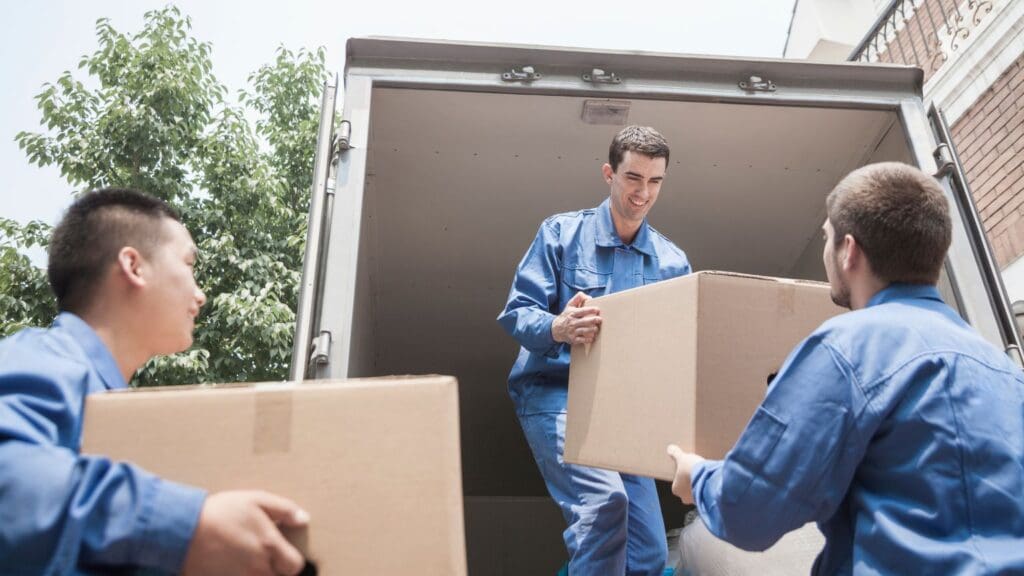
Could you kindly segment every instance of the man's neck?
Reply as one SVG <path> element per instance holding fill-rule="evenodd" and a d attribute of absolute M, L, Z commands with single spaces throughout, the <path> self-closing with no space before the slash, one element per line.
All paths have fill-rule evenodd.
<path fill-rule="evenodd" d="M 881 291 L 888 287 L 889 283 L 883 281 L 873 276 L 866 278 L 851 287 L 851 310 L 858 310 L 866 307 L 872 298 Z"/>
<path fill-rule="evenodd" d="M 124 323 L 96 311 L 88 311 L 79 315 L 96 333 L 113 357 L 125 382 L 129 383 L 136 371 L 144 365 L 151 355 L 141 349 L 137 344 L 137 339 L 132 337 L 130 330 L 126 330 Z"/>
<path fill-rule="evenodd" d="M 642 221 L 638 223 L 621 222 L 617 221 L 613 218 L 614 227 L 619 238 L 624 245 L 631 245 L 635 239 L 642 224 Z"/>

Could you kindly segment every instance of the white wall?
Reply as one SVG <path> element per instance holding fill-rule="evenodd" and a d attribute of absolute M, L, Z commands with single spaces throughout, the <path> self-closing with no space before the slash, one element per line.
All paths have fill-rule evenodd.
<path fill-rule="evenodd" d="M 1024 299 L 1024 257 L 1018 259 L 1006 267 L 1002 272 L 1003 280 L 1011 303 Z"/>
<path fill-rule="evenodd" d="M 822 61 L 844 61 L 863 38 L 877 17 L 876 0 L 797 0 L 789 37 L 784 56 L 788 58 Z"/>

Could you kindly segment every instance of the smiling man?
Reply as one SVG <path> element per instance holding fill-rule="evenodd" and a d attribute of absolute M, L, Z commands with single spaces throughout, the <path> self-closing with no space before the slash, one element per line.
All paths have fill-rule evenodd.
<path fill-rule="evenodd" d="M 667 553 L 664 525 L 653 480 L 564 463 L 563 456 L 570 345 L 592 343 L 602 325 L 598 309 L 586 305 L 590 298 L 687 274 L 691 268 L 684 253 L 646 223 L 646 216 L 658 198 L 666 173 L 670 151 L 666 140 L 651 127 L 628 126 L 616 135 L 610 146 L 608 161 L 601 169 L 611 195 L 597 208 L 555 215 L 545 220 L 516 272 L 505 309 L 498 317 L 499 324 L 522 345 L 507 382 L 523 431 L 551 495 L 561 509 L 568 525 L 563 537 L 570 559 L 570 575 L 662 575 Z"/>
<path fill-rule="evenodd" d="M 0 342 L 0 572 L 7 574 L 107 574 L 138 567 L 194 576 L 232 574 L 274 575 L 299 573 L 305 563 L 299 552 L 281 535 L 277 525 L 302 526 L 309 520 L 305 512 L 286 499 L 258 491 L 223 492 L 209 495 L 196 488 L 165 481 L 131 465 L 79 453 L 85 395 L 125 388 L 134 373 L 154 355 L 175 353 L 191 346 L 195 318 L 206 299 L 192 276 L 197 254 L 192 238 L 171 208 L 155 198 L 130 190 L 108 189 L 82 195 L 70 208 L 54 230 L 49 249 L 48 276 L 61 313 L 48 329 L 26 329 Z"/>
<path fill-rule="evenodd" d="M 709 532 L 748 551 L 765 549 L 786 533 L 814 520 L 827 540 L 815 564 L 813 574 L 1024 574 L 1024 373 L 942 301 L 936 288 L 953 230 L 945 195 L 935 180 L 912 166 L 883 162 L 858 169 L 839 182 L 827 199 L 823 261 L 835 303 L 853 310 L 825 322 L 790 354 L 742 435 L 723 461 L 708 461 L 673 446 L 668 448 L 678 465 L 673 491 L 685 501 L 694 501 Z"/>

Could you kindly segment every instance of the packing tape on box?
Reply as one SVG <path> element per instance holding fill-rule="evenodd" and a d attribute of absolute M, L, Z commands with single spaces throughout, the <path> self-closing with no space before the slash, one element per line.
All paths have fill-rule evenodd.
<path fill-rule="evenodd" d="M 255 404 L 254 416 L 253 449 L 253 454 L 285 453 L 289 452 L 291 447 L 292 413 L 293 411 L 292 400 L 294 384 L 261 384 L 255 386 L 254 400 Z"/>
<path fill-rule="evenodd" d="M 795 314 L 796 287 L 795 283 L 787 283 L 781 286 L 777 292 L 777 309 L 783 314 L 789 316 Z"/>

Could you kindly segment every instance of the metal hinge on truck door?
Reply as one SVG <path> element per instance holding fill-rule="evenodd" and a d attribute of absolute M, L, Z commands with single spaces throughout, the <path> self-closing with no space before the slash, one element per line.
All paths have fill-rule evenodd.
<path fill-rule="evenodd" d="M 943 143 L 937 146 L 933 152 L 933 156 L 936 162 L 937 167 L 937 171 L 933 176 L 937 179 L 951 174 L 956 168 L 952 155 L 947 144 Z"/>
<path fill-rule="evenodd" d="M 332 339 L 330 331 L 321 331 L 313 343 L 311 348 L 310 361 L 311 365 L 315 366 L 319 366 L 327 364 L 329 360 L 329 356 Z"/>
<path fill-rule="evenodd" d="M 329 164 L 329 169 L 325 192 L 329 196 L 334 196 L 336 189 L 336 177 L 338 161 L 343 154 L 352 148 L 351 143 L 351 122 L 344 120 L 339 123 L 332 145 Z"/>
<path fill-rule="evenodd" d="M 345 151 L 351 149 L 350 138 L 351 140 L 351 123 L 347 120 L 340 121 L 335 139 L 334 150 L 333 156 L 336 157 L 340 155 L 342 151 Z"/>

